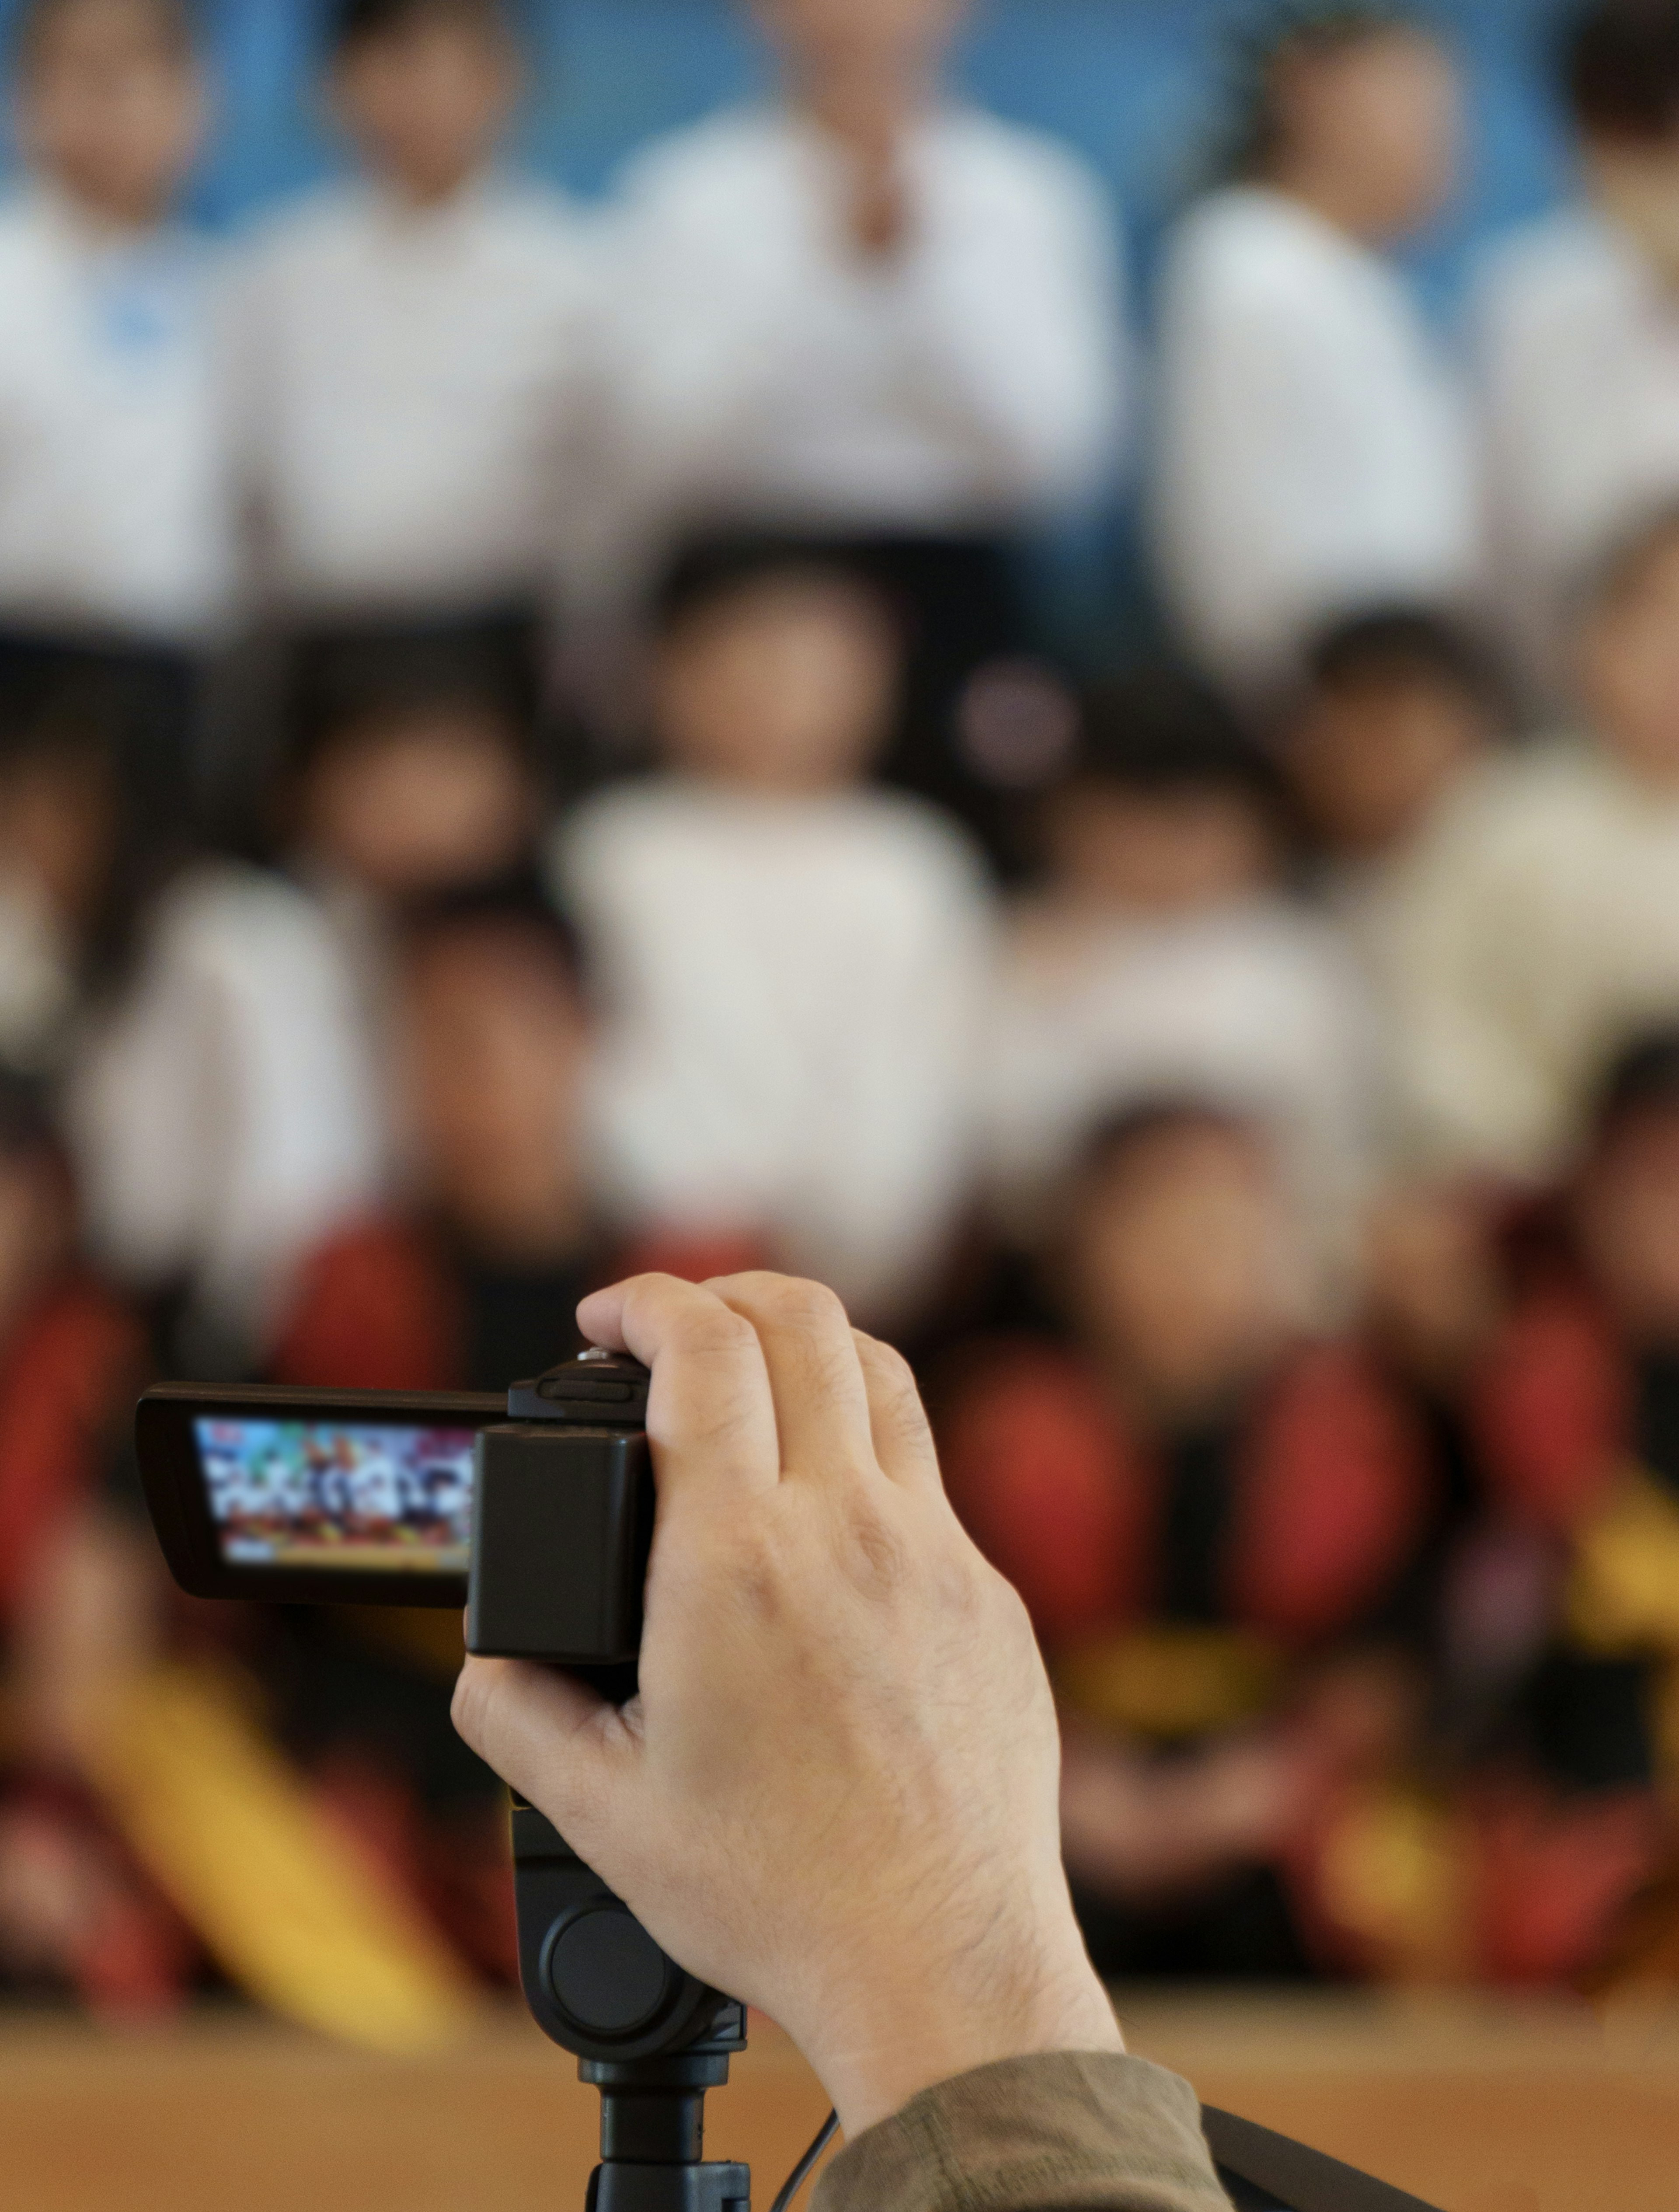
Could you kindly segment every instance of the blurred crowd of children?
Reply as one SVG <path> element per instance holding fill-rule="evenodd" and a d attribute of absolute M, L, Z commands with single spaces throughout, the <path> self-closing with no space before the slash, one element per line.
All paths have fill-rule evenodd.
<path fill-rule="evenodd" d="M 175 220 L 209 93 L 179 0 L 24 0 L 11 56 L 22 184 L 0 220 L 0 1978 L 145 2010 L 222 1973 L 282 2004 L 349 1970 L 225 1875 L 259 1799 L 310 1881 L 380 1896 L 423 2021 L 452 1971 L 507 1979 L 512 1943 L 495 1785 L 447 1729 L 456 1629 L 433 1615 L 212 1611 L 170 1595 L 138 1512 L 125 1419 L 148 1377 L 496 1391 L 569 1349 L 581 1292 L 629 1268 L 812 1273 L 918 1362 L 960 1510 L 1031 1607 L 1062 1703 L 1068 1863 L 1097 1962 L 1113 1974 L 1599 1981 L 1679 1972 L 1679 3 L 1594 0 L 1564 40 L 1579 204 L 1497 252 L 1465 367 L 1427 325 L 1390 251 L 1449 198 L 1460 155 L 1459 73 L 1445 35 L 1385 5 L 1264 9 L 1242 50 L 1228 145 L 1166 247 L 1149 363 L 1128 326 L 1113 215 L 1074 155 L 944 94 L 959 0 L 753 0 L 782 89 L 654 147 L 587 218 L 502 166 L 526 64 L 499 0 L 338 0 L 323 53 L 324 91 L 352 159 L 347 179 L 216 250 Z M 1059 670 L 1036 635 L 1018 548 L 1037 519 L 1108 485 L 1128 454 L 1145 486 L 1160 634 L 1146 665 Z M 331 2015 L 394 2041 L 387 1960 Z"/>

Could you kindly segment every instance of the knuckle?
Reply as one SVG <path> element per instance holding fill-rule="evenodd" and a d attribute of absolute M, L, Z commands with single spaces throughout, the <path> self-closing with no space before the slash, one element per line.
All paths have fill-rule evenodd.
<path fill-rule="evenodd" d="M 773 1300 L 782 1324 L 812 1333 L 842 1328 L 849 1330 L 849 1321 L 842 1301 L 832 1289 L 818 1282 L 802 1279 L 784 1279 L 779 1281 Z"/>
<path fill-rule="evenodd" d="M 878 1600 L 901 1593 L 916 1576 L 916 1553 L 903 1532 L 877 1501 L 852 1500 L 843 1515 L 838 1550 L 841 1570 L 853 1587 Z"/>

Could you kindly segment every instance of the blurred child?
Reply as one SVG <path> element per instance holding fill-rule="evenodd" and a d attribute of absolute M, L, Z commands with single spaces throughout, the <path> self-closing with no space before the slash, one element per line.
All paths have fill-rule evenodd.
<path fill-rule="evenodd" d="M 1398 8 L 1330 3 L 1282 9 L 1255 52 L 1231 180 L 1190 210 L 1171 246 L 1163 294 L 1159 376 L 1163 407 L 1155 497 L 1157 555 L 1172 614 L 1205 668 L 1242 693 L 1259 696 L 1287 678 L 1305 640 L 1330 617 L 1398 600 L 1440 605 L 1459 599 L 1478 576 L 1477 495 L 1460 397 L 1387 250 L 1433 220 L 1454 189 L 1460 125 L 1457 66 L 1438 39 Z"/>
<path fill-rule="evenodd" d="M 1310 1206 L 1321 1254 L 1343 1257 L 1369 1146 L 1371 1044 L 1359 978 L 1333 930 L 1281 891 L 1279 793 L 1273 773 L 1214 696 L 1184 678 L 1158 672 L 1110 686 L 1088 701 L 1081 749 L 1064 782 L 1045 801 L 1042 824 L 1049 871 L 1043 890 L 1019 910 L 986 1073 L 994 1164 L 1009 1208 L 1024 1228 L 1095 1115 L 1111 1104 L 1179 1089 L 1220 1097 L 1273 1123 L 1297 1188 Z"/>
<path fill-rule="evenodd" d="M 1414 860 L 1437 825 L 1478 781 L 1506 733 L 1508 711 L 1497 670 L 1472 633 L 1433 613 L 1398 609 L 1352 618 L 1324 632 L 1306 656 L 1304 687 L 1281 732 L 1283 766 L 1322 870 L 1321 890 L 1332 913 L 1346 926 L 1373 978 L 1384 983 L 1392 957 L 1393 910 Z"/>
<path fill-rule="evenodd" d="M 1512 759 L 1417 854 L 1395 921 L 1396 1065 L 1406 1084 L 1416 1141 L 1432 1159 L 1542 1181 L 1560 1166 L 1579 1131 L 1595 1069 L 1620 1036 L 1679 1006 L 1679 510 L 1667 510 L 1633 531 L 1601 571 L 1578 635 L 1583 734 Z"/>
<path fill-rule="evenodd" d="M 1306 1337 L 1308 1254 L 1263 1128 L 1216 1105 L 1159 1103 L 1121 1115 L 1089 1142 L 1061 1196 L 1054 1286 L 1068 1328 L 1065 1343 L 1000 1343 L 978 1354 L 945 1420 L 941 1449 L 952 1495 L 984 1548 L 1021 1590 L 1044 1645 L 1064 1713 L 1064 1845 L 1094 1957 L 1104 1972 L 1279 1976 L 1307 1971 L 1312 1956 L 1310 1903 L 1296 1892 L 1313 1831 L 1337 1788 L 1397 1757 L 1408 1723 L 1403 1676 L 1358 1656 L 1358 1639 L 1404 1568 L 1426 1511 L 1427 1472 L 1406 1415 L 1359 1353 Z"/>
<path fill-rule="evenodd" d="M 81 689 L 64 691 L 34 719 L 0 729 L 0 1063 L 15 1071 L 43 1073 L 61 1068 L 100 956 L 117 952 L 126 884 L 119 785 L 119 741 L 101 701 Z"/>
<path fill-rule="evenodd" d="M 769 44 L 781 96 L 709 118 L 639 155 L 629 172 L 604 299 L 611 488 L 644 568 L 697 529 L 773 528 L 844 547 L 910 610 L 908 664 L 892 772 L 995 830 L 999 794 L 961 744 L 957 702 L 979 665 L 1020 650 L 1025 623 L 1011 541 L 1045 511 L 1094 495 L 1111 467 L 1128 398 L 1116 238 L 1104 191 L 1068 149 L 958 101 L 944 86 L 946 52 L 968 11 L 963 0 L 746 0 L 742 10 Z"/>
<path fill-rule="evenodd" d="M 1499 592 L 1530 680 L 1550 695 L 1566 689 L 1566 623 L 1570 598 L 1590 564 L 1654 499 L 1679 491 L 1679 6 L 1672 0 L 1591 0 L 1573 15 L 1560 51 L 1561 88 L 1573 119 L 1583 199 L 1502 249 L 1489 274 L 1481 313 L 1481 380 L 1491 471 Z"/>
<path fill-rule="evenodd" d="M 26 183 L 0 216 L 0 442 L 9 457 L 0 486 L 0 709 L 33 715 L 43 690 L 91 659 L 125 691 L 137 761 L 130 801 L 149 805 L 153 830 L 178 830 L 187 766 L 195 660 L 229 613 L 230 527 L 211 360 L 209 255 L 174 222 L 172 210 L 202 139 L 205 94 L 187 8 L 173 0 L 30 0 L 12 21 L 15 127 Z"/>
<path fill-rule="evenodd" d="M 561 200 L 500 174 L 497 159 L 524 83 L 511 19 L 497 0 L 342 0 L 333 14 L 325 86 L 331 108 L 363 173 L 278 219 L 252 248 L 235 312 L 235 404 L 246 480 L 256 509 L 258 554 L 271 598 L 313 617 L 533 608 L 551 589 L 564 501 L 563 468 L 579 363 L 578 314 L 586 288 L 578 221 Z"/>
<path fill-rule="evenodd" d="M 180 878 L 153 912 L 135 979 L 101 1024 L 76 1075 L 76 1122 L 91 1225 L 106 1255 L 128 1280 L 187 1293 L 193 1373 L 236 1372 L 260 1355 L 286 1292 L 289 1269 L 341 1217 L 363 1211 L 390 1182 L 400 1153 L 390 1086 L 390 953 L 396 915 L 405 901 L 501 874 L 527 852 L 538 823 L 526 700 L 492 643 L 480 653 L 470 629 L 427 635 L 317 638 L 299 658 L 294 752 L 276 823 L 291 875 L 222 862 Z"/>
<path fill-rule="evenodd" d="M 664 772 L 595 799 L 563 826 L 552 851 L 555 879 L 578 915 L 598 970 L 604 1025 L 595 1113 L 615 1212 L 630 1231 L 727 1232 L 760 1237 L 781 1263 L 828 1281 L 863 1318 L 891 1324 L 922 1297 L 968 1187 L 976 1026 L 986 978 L 988 905 L 974 858 L 957 834 L 914 802 L 860 787 L 889 729 L 900 672 L 900 643 L 877 599 L 846 574 L 741 544 L 678 565 L 662 597 L 654 722 Z"/>
<path fill-rule="evenodd" d="M 1551 1267 L 1533 1270 L 1487 1362 L 1479 1391 L 1478 1421 L 1495 1505 L 1506 1523 L 1548 1546 L 1563 1599 L 1555 1633 L 1509 1705 L 1499 1751 L 1516 1764 L 1487 1821 L 1512 1871 L 1529 1870 L 1494 1920 L 1495 1935 L 1518 1972 L 1536 1957 L 1572 1971 L 1599 1960 L 1618 1911 L 1653 1869 L 1664 1832 L 1670 1852 L 1679 1832 L 1679 1030 L 1666 1029 L 1638 1039 L 1619 1054 L 1601 1091 L 1585 1152 L 1566 1193 L 1568 1237 Z"/>
<path fill-rule="evenodd" d="M 0 1982 L 69 1986 L 100 2009 L 143 2009 L 172 2001 L 190 1948 L 93 1807 L 81 1783 L 76 1747 L 87 1698 L 105 1670 L 147 1631 L 131 1614 L 148 1585 L 126 1571 L 121 1534 L 100 1528 L 94 1510 L 106 1466 L 145 1369 L 140 1327 L 76 1261 L 70 1182 L 58 1149 L 33 1096 L 12 1079 L 0 1088 L 0 1666 L 9 1724 L 0 1771 Z"/>
<path fill-rule="evenodd" d="M 581 981 L 578 950 L 566 925 L 535 893 L 512 886 L 444 896 L 419 908 L 404 927 L 398 956 L 394 1031 L 400 1118 L 411 1160 L 404 1211 L 348 1227 L 321 1247 L 303 1267 L 271 1365 L 276 1379 L 311 1384 L 395 1389 L 504 1389 L 514 1377 L 540 1371 L 576 1348 L 575 1307 L 605 1264 L 585 1170 L 583 1109 L 593 1023 Z"/>

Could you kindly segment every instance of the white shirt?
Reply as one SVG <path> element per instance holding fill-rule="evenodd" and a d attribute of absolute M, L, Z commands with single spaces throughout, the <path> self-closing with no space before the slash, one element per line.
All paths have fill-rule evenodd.
<path fill-rule="evenodd" d="M 1152 1099 L 1189 1097 L 1256 1116 L 1272 1130 L 1325 1264 L 1340 1271 L 1372 1162 L 1375 1041 L 1366 986 L 1335 927 L 1283 897 L 1262 895 L 1183 917 L 1093 917 L 1049 910 L 1023 917 L 1004 973 L 985 1069 L 991 1167 L 1007 1212 L 1029 1233 L 1036 1213 L 1099 1121 Z"/>
<path fill-rule="evenodd" d="M 173 885 L 157 910 L 136 982 L 85 1051 L 73 1084 L 69 1117 L 85 1216 L 94 1249 L 125 1278 L 147 1285 L 191 1277 L 204 1310 L 253 1344 L 283 1307 L 289 1268 L 344 1215 L 371 1204 L 380 1194 L 386 1157 L 377 1085 L 353 990 L 330 926 L 313 901 L 283 880 L 246 866 L 209 864 Z"/>
<path fill-rule="evenodd" d="M 604 366 L 613 448 L 641 522 L 660 532 L 714 518 L 935 533 L 995 526 L 1094 489 L 1116 452 L 1124 397 L 1125 365 L 1116 234 L 1097 182 L 1071 154 L 973 110 L 947 107 L 922 122 L 903 152 L 910 234 L 899 252 L 872 260 L 851 243 L 849 157 L 821 128 L 788 110 L 768 106 L 722 114 L 654 147 L 627 173 L 611 251 Z"/>
<path fill-rule="evenodd" d="M 186 647 L 204 641 L 228 612 L 232 542 L 214 383 L 213 261 L 209 249 L 173 226 L 136 239 L 97 230 L 57 195 L 35 188 L 0 209 L 0 623 L 52 630 L 99 629 L 143 641 Z"/>
<path fill-rule="evenodd" d="M 259 513 L 259 556 L 279 598 L 307 611 L 403 611 L 485 605 L 550 587 L 563 512 L 568 440 L 573 428 L 589 264 L 581 222 L 556 197 L 489 179 L 433 210 L 405 208 L 368 185 L 330 189 L 277 218 L 252 242 L 230 314 L 229 355 L 243 473 Z"/>
<path fill-rule="evenodd" d="M 974 1057 L 987 969 L 989 903 L 979 864 L 956 832 L 915 802 L 873 792 L 794 799 L 763 797 L 670 779 L 623 787 L 587 805 L 557 835 L 553 871 L 598 959 L 607 1020 L 596 1079 L 595 1117 L 608 1193 L 632 1224 L 764 1233 L 786 1264 L 829 1282 L 861 1315 L 891 1318 L 916 1295 L 967 1189 L 971 1166 Z"/>
<path fill-rule="evenodd" d="M 1666 287 L 1629 238 L 1608 221 L 1583 208 L 1549 220 L 1503 249 L 1486 277 L 1478 322 L 1496 551 L 1502 592 L 1524 660 L 1542 684 L 1554 689 L 1567 672 L 1557 639 L 1566 631 L 1571 597 L 1617 532 L 1679 489 L 1679 295 Z"/>
<path fill-rule="evenodd" d="M 1406 1079 L 1420 1140 L 1432 1157 L 1535 1177 L 1561 1166 L 1609 1059 L 1641 1026 L 1679 1018 L 1679 793 L 1639 783 L 1606 751 L 1581 744 L 1554 744 L 1489 770 L 1445 816 L 1413 861 L 1391 944 L 1390 971 L 1397 986 L 1395 1065 Z"/>
<path fill-rule="evenodd" d="M 1478 502 L 1463 401 L 1397 270 L 1297 201 L 1269 189 L 1238 185 L 1210 195 L 1183 221 L 1170 247 L 1163 288 L 1158 363 L 1159 445 L 1153 508 L 1159 562 L 1174 618 L 1210 672 L 1242 690 L 1261 688 L 1287 674 L 1292 655 L 1325 622 L 1386 602 L 1453 599 L 1474 586 L 1480 569 Z"/>

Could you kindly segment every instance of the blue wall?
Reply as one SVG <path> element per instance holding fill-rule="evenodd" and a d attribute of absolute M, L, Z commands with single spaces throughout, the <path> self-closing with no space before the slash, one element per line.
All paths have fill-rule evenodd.
<path fill-rule="evenodd" d="M 1192 175 L 1215 115 L 1223 36 L 1251 10 L 1233 0 L 987 0 L 962 54 L 961 77 L 977 96 L 1003 113 L 1059 133 L 1083 149 L 1113 183 L 1145 263 L 1161 216 Z M 536 168 L 586 195 L 601 192 L 620 160 L 642 139 L 689 119 L 757 82 L 754 52 L 726 0 L 530 0 L 528 14 L 538 52 L 538 83 L 523 125 L 523 154 Z M 194 198 L 200 216 L 217 227 L 328 172 L 335 156 L 315 111 L 312 82 L 318 11 L 302 0 L 207 0 L 206 13 L 221 89 L 220 122 Z M 1476 243 L 1490 230 L 1534 212 L 1555 196 L 1563 166 L 1543 70 L 1550 0 L 1469 0 L 1449 15 L 1470 67 L 1476 125 L 1475 172 L 1463 207 L 1419 258 L 1435 298 L 1450 300 Z M 0 0 L 1 22 L 14 0 Z"/>

